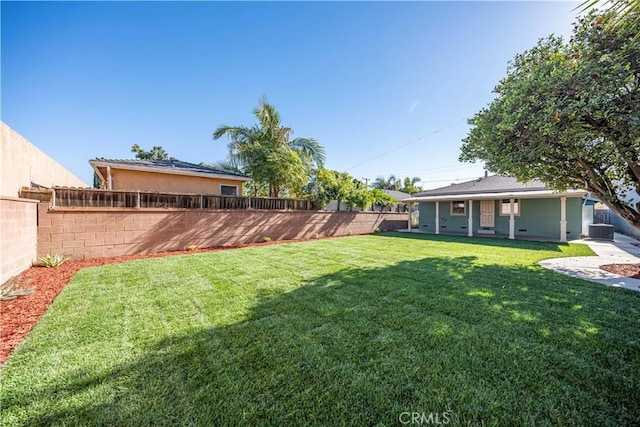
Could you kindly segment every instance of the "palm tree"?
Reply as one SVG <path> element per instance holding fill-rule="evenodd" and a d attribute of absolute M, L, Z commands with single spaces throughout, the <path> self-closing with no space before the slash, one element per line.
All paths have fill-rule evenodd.
<path fill-rule="evenodd" d="M 382 176 L 378 176 L 372 184 L 372 187 L 383 190 L 399 190 L 402 186 L 402 179 L 397 178 L 395 175 L 390 175 L 388 179 L 386 179 Z"/>
<path fill-rule="evenodd" d="M 416 185 L 421 181 L 421 177 L 414 177 L 412 178 L 406 177 L 403 182 L 403 186 L 401 189 L 401 191 L 411 194 L 417 193 L 421 191 L 421 188 Z"/>
<path fill-rule="evenodd" d="M 313 167 L 321 167 L 325 160 L 325 150 L 314 138 L 298 138 L 290 139 L 294 132 L 292 128 L 282 126 L 280 116 L 276 109 L 263 97 L 253 112 L 259 123 L 250 127 L 221 125 L 213 132 L 213 139 L 217 140 L 224 136 L 229 137 L 229 162 L 237 165 L 242 169 L 260 185 L 264 184 L 268 186 L 270 197 L 278 197 L 281 191 L 287 192 L 291 195 L 299 192 L 306 183 Z"/>

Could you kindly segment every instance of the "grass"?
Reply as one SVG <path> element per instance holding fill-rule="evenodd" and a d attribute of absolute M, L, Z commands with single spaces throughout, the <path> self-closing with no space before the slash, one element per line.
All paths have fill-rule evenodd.
<path fill-rule="evenodd" d="M 2 368 L 2 419 L 4 425 L 399 425 L 402 412 L 446 419 L 452 425 L 627 425 L 640 423 L 640 319 L 638 294 L 566 277 L 540 268 L 536 262 L 549 257 L 591 255 L 587 246 L 500 240 L 400 234 L 381 234 L 134 261 L 81 270 L 64 290 L 33 331 Z"/>

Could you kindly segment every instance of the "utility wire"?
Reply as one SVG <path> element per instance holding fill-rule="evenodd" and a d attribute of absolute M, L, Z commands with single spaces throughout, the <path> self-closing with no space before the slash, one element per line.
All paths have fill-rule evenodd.
<path fill-rule="evenodd" d="M 459 170 L 466 170 L 478 167 L 478 164 L 460 164 L 452 166 L 446 166 L 434 168 L 406 171 L 401 171 L 394 174 L 398 175 L 418 175 L 433 172 L 447 172 Z"/>
<path fill-rule="evenodd" d="M 417 138 L 408 142 L 401 144 L 385 152 L 366 160 L 359 163 L 345 170 L 349 171 L 355 168 L 389 154 L 402 148 L 426 138 L 426 137 L 431 136 L 440 132 L 457 124 L 462 120 L 458 120 L 445 126 Z"/>

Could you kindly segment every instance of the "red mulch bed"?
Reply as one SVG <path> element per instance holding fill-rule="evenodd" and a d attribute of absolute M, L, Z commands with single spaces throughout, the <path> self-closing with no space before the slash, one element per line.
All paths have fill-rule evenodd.
<path fill-rule="evenodd" d="M 8 301 L 0 301 L 0 316 L 1 320 L 0 335 L 0 365 L 4 362 L 39 320 L 60 292 L 80 269 L 90 267 L 138 259 L 161 257 L 172 255 L 179 255 L 232 249 L 253 246 L 258 246 L 312 240 L 310 239 L 298 239 L 294 240 L 263 242 L 188 251 L 177 251 L 138 255 L 131 255 L 80 260 L 70 260 L 57 267 L 49 268 L 38 266 L 34 266 L 20 274 L 18 280 L 22 283 L 30 282 L 23 287 L 30 288 L 35 288 L 32 294 Z"/>
<path fill-rule="evenodd" d="M 640 264 L 609 264 L 600 266 L 600 269 L 604 270 L 608 272 L 627 277 L 631 278 L 640 279 Z"/>

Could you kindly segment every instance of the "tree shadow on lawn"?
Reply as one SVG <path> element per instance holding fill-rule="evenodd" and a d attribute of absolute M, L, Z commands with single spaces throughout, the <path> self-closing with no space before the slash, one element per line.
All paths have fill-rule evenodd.
<path fill-rule="evenodd" d="M 373 269 L 349 269 L 319 277 L 287 293 L 262 293 L 243 321 L 218 328 L 194 330 L 182 336 L 172 336 L 155 343 L 137 357 L 101 370 L 80 366 L 65 377 L 52 378 L 48 383 L 3 391 L 3 411 L 28 414 L 24 424 L 139 425 L 349 425 L 398 424 L 402 412 L 435 413 L 442 420 L 445 412 L 453 424 L 549 425 L 564 424 L 581 425 L 590 424 L 627 425 L 639 422 L 640 349 L 638 299 L 635 293 L 602 287 L 535 268 L 474 264 L 475 257 L 435 257 Z"/>

